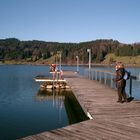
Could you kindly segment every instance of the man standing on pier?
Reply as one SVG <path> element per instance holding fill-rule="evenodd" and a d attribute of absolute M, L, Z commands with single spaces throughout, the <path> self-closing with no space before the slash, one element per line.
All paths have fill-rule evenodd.
<path fill-rule="evenodd" d="M 118 91 L 118 101 L 117 102 L 121 103 L 125 102 L 129 102 L 127 100 L 127 96 L 125 92 L 126 80 L 123 78 L 125 74 L 125 70 L 124 65 L 122 62 L 118 62 L 120 63 L 117 63 L 115 68 L 116 70 L 116 78 L 113 80 L 116 82 L 116 86 Z M 123 97 L 124 101 L 122 99 Z"/>

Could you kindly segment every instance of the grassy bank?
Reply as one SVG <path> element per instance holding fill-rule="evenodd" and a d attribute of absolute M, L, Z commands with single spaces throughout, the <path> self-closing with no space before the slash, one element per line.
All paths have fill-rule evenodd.
<path fill-rule="evenodd" d="M 136 65 L 140 65 L 140 55 L 136 56 L 125 56 L 119 57 L 121 56 L 116 56 L 113 54 L 109 54 L 105 57 L 105 61 L 104 59 L 103 64 L 111 64 L 117 62 L 123 62 L 125 64 Z"/>

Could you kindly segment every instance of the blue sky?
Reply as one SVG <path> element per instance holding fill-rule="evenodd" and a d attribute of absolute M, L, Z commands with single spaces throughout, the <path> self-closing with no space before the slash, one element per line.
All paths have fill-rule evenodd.
<path fill-rule="evenodd" d="M 140 0 L 0 0 L 0 39 L 10 38 L 13 37 L 17 38 L 21 40 L 38 40 L 60 42 L 81 42 L 94 40 L 99 39 L 112 39 L 117 40 L 123 43 L 131 43 L 140 42 Z"/>

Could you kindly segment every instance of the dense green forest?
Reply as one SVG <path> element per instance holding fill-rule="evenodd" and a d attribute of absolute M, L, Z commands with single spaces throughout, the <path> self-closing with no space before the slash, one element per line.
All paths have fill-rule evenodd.
<path fill-rule="evenodd" d="M 19 62 L 36 62 L 40 60 L 44 63 L 45 63 L 45 61 L 53 57 L 57 57 L 58 50 L 62 52 L 62 63 L 67 64 L 72 64 L 75 62 L 77 54 L 79 56 L 79 60 L 81 64 L 84 63 L 82 64 L 88 63 L 88 56 L 87 49 L 91 49 L 92 59 L 92 63 L 98 62 L 98 63 L 103 61 L 104 60 L 106 55 L 110 53 L 114 53 L 117 56 L 135 56 L 140 55 L 140 43 L 130 44 L 125 44 L 121 43 L 118 41 L 110 39 L 111 40 L 103 39 L 93 41 L 76 43 L 69 43 L 49 42 L 35 40 L 29 41 L 21 41 L 15 38 L 9 38 L 7 39 L 0 39 L 0 60 L 3 62 L 7 61 L 11 61 L 13 60 Z"/>

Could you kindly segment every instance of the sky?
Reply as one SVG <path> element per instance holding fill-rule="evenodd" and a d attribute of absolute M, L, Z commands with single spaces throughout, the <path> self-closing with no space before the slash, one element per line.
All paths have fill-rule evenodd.
<path fill-rule="evenodd" d="M 17 38 L 20 40 L 36 40 L 58 42 L 71 42 L 76 43 L 95 40 L 98 39 L 111 39 L 120 41 L 122 43 L 131 43 L 140 42 L 140 0 L 0 0 L 0 39 L 11 38 Z"/>

